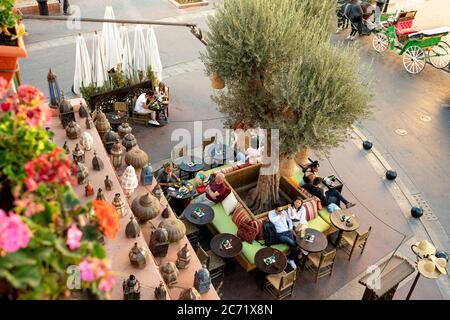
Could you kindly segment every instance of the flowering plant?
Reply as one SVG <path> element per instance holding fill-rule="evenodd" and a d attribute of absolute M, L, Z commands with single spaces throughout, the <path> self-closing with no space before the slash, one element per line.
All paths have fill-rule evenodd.
<path fill-rule="evenodd" d="M 98 239 L 103 235 L 113 239 L 119 227 L 119 217 L 114 207 L 103 201 L 96 201 L 83 206 L 73 191 L 75 167 L 62 150 L 51 142 L 51 133 L 41 128 L 50 121 L 41 91 L 29 86 L 21 86 L 16 94 L 7 90 L 4 80 L 0 77 L 0 188 L 0 194 L 0 298 L 5 297 L 12 299 L 57 299 L 71 296 L 74 289 L 87 289 L 91 293 L 101 298 L 107 297 L 115 284 L 114 276 L 104 248 Z M 80 270 L 80 287 L 72 287 L 68 271 L 72 265 Z M 12 199 L 11 203 L 5 202 L 6 185 L 10 186 L 9 193 Z"/>

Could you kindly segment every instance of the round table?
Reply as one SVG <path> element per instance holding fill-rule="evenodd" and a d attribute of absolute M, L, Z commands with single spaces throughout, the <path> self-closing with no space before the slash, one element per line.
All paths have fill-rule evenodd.
<path fill-rule="evenodd" d="M 223 258 L 233 258 L 237 256 L 241 253 L 242 249 L 242 243 L 241 239 L 234 235 L 227 233 L 221 233 L 223 234 L 218 234 L 213 237 L 210 243 L 211 250 L 217 255 Z M 231 246 L 230 248 L 224 247 L 224 242 L 228 240 Z"/>
<path fill-rule="evenodd" d="M 296 240 L 297 243 L 300 248 L 310 253 L 313 253 L 320 252 L 326 249 L 327 245 L 328 245 L 328 241 L 325 235 L 321 232 L 317 230 L 309 228 L 307 228 L 305 233 L 305 237 L 301 238 L 300 235 L 297 235 Z M 306 235 L 309 235 L 307 234 L 314 235 L 314 239 L 312 243 L 306 240 Z"/>
<path fill-rule="evenodd" d="M 167 194 L 171 197 L 175 199 L 184 200 L 189 199 L 195 196 L 197 192 L 195 187 L 192 184 L 193 189 L 187 193 L 180 193 L 179 190 L 181 188 L 171 187 L 175 189 L 175 190 L 168 189 Z"/>
<path fill-rule="evenodd" d="M 123 123 L 128 121 L 128 116 L 125 112 L 111 111 L 113 112 L 109 112 L 105 113 L 106 118 L 107 118 L 113 130 L 117 132 L 118 131 L 118 127 Z"/>
<path fill-rule="evenodd" d="M 213 209 L 209 206 L 204 204 L 198 203 L 199 204 L 194 203 L 190 203 L 184 210 L 182 215 L 190 222 L 195 225 L 205 225 L 211 222 L 214 218 L 214 213 Z M 194 212 L 196 208 L 199 208 L 204 211 L 204 215 L 201 217 L 197 217 Z"/>
<path fill-rule="evenodd" d="M 184 157 L 182 161 L 178 166 L 180 170 L 189 174 L 189 179 L 194 178 L 196 172 L 197 172 L 204 169 L 204 164 L 201 158 L 195 157 Z M 190 162 L 193 162 L 194 164 L 193 166 L 189 166 L 186 164 Z M 181 173 L 180 171 L 180 175 L 181 177 Z"/>
<path fill-rule="evenodd" d="M 339 247 L 342 237 L 342 235 L 344 231 L 349 232 L 357 230 L 360 226 L 359 221 L 356 217 L 352 216 L 351 219 L 352 225 L 348 226 L 346 222 L 341 221 L 341 216 L 345 215 L 346 216 L 350 216 L 351 214 L 349 211 L 345 210 L 338 210 L 330 214 L 330 219 L 333 225 L 338 229 L 339 229 L 338 235 L 335 243 L 333 244 L 338 247 Z"/>
<path fill-rule="evenodd" d="M 257 268 L 265 273 L 270 274 L 275 274 L 280 273 L 286 269 L 287 263 L 287 259 L 284 253 L 274 248 L 267 247 L 262 249 L 261 249 L 256 253 L 255 258 L 255 264 Z M 274 262 L 269 265 L 265 263 L 264 259 L 272 256 L 276 257 Z"/>

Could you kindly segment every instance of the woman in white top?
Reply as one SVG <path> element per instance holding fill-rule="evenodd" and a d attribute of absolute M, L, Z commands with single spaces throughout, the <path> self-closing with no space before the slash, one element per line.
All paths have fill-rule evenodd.
<path fill-rule="evenodd" d="M 299 232 L 303 224 L 306 228 L 308 224 L 306 217 L 306 210 L 304 206 L 303 205 L 303 201 L 301 198 L 297 198 L 294 202 L 293 205 L 289 205 L 287 211 L 292 221 L 295 232 Z"/>

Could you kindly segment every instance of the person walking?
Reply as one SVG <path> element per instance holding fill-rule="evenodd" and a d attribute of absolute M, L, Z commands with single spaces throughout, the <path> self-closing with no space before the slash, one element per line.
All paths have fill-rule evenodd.
<path fill-rule="evenodd" d="M 349 9 L 349 16 L 351 24 L 351 30 L 352 28 L 350 35 L 346 38 L 349 40 L 354 40 L 356 36 L 357 32 L 360 36 L 362 33 L 362 25 L 363 11 L 361 7 L 361 4 L 359 0 L 352 0 L 351 5 Z"/>
<path fill-rule="evenodd" d="M 386 0 L 376 0 L 375 13 L 375 22 L 376 28 L 382 28 L 381 19 L 381 15 L 383 12 L 384 8 L 386 4 Z"/>
<path fill-rule="evenodd" d="M 59 0 L 60 5 L 62 1 L 63 11 L 64 15 L 71 15 L 71 10 L 69 2 L 69 0 Z"/>

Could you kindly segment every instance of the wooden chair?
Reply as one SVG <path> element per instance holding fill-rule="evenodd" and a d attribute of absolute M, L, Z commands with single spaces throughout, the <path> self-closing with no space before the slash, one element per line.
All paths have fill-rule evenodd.
<path fill-rule="evenodd" d="M 210 273 L 211 280 L 220 277 L 224 278 L 225 263 L 222 258 L 216 255 L 215 253 L 210 250 L 206 251 L 199 245 L 196 253 L 198 257 L 201 264 L 206 265 L 207 268 Z"/>
<path fill-rule="evenodd" d="M 181 219 L 181 221 L 185 224 L 186 228 L 186 236 L 189 241 L 194 249 L 196 251 L 199 245 L 199 228 L 185 219 Z"/>
<path fill-rule="evenodd" d="M 361 255 L 363 254 L 372 227 L 368 227 L 370 228 L 366 231 L 367 232 L 361 233 L 359 231 L 345 232 L 344 232 L 342 236 L 341 243 L 340 243 L 343 248 L 343 251 L 347 253 L 349 255 L 349 259 L 348 260 L 350 261 L 354 251 L 357 246 L 361 249 Z"/>
<path fill-rule="evenodd" d="M 335 249 L 331 250 L 333 251 L 327 252 L 324 251 L 320 253 L 312 253 L 307 256 L 306 268 L 313 273 L 314 273 L 316 278 L 315 281 L 317 284 L 318 279 L 327 275 L 331 276 L 333 271 L 337 251 Z"/>
<path fill-rule="evenodd" d="M 278 300 L 284 299 L 293 295 L 294 290 L 297 277 L 297 270 L 295 269 L 289 272 L 284 271 L 278 274 L 271 274 L 266 276 L 265 280 L 264 287 L 267 292 L 273 296 Z"/>
<path fill-rule="evenodd" d="M 151 119 L 151 115 L 149 114 L 143 114 L 136 112 L 135 113 L 135 109 L 136 101 L 138 97 L 136 96 L 134 96 L 132 100 L 131 111 L 131 116 L 130 120 L 134 123 L 147 124 L 147 122 Z"/>

